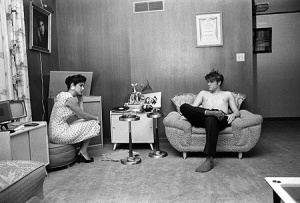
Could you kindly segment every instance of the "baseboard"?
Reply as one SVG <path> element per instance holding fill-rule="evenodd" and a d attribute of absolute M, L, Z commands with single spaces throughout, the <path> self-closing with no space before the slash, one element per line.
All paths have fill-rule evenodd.
<path fill-rule="evenodd" d="M 264 117 L 264 121 L 299 121 L 300 119 L 300 117 Z"/>
<path fill-rule="evenodd" d="M 165 137 L 163 138 L 159 138 L 159 142 L 162 143 L 169 143 L 168 139 Z M 104 140 L 104 144 L 112 144 L 111 141 L 111 139 L 109 138 L 104 138 L 103 142 Z M 154 142 L 153 144 L 155 144 Z"/>

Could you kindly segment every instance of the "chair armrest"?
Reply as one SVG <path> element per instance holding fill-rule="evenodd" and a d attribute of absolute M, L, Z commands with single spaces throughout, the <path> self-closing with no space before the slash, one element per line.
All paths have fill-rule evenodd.
<path fill-rule="evenodd" d="M 261 125 L 263 121 L 263 117 L 260 115 L 254 114 L 246 110 L 240 110 L 241 116 L 240 118 L 236 118 L 232 123 L 233 137 L 234 137 L 236 142 L 235 145 L 238 146 L 242 146 L 244 147 L 244 151 L 248 151 L 254 147 L 258 141 L 260 137 L 261 131 Z"/>
<path fill-rule="evenodd" d="M 183 130 L 185 132 L 191 132 L 192 128 L 192 126 L 188 120 L 182 119 L 182 117 L 178 112 L 174 111 L 172 111 L 164 118 L 163 123 L 166 127 L 171 127 Z"/>
<path fill-rule="evenodd" d="M 240 110 L 241 115 L 240 117 L 235 119 L 232 123 L 232 127 L 241 129 L 253 126 L 260 125 L 261 125 L 263 121 L 263 117 L 261 115 L 255 114 L 252 113 L 246 110 Z"/>

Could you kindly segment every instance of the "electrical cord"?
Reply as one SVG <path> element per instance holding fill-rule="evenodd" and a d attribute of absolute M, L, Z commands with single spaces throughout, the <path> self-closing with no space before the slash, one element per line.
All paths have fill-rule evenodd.
<path fill-rule="evenodd" d="M 40 63 L 41 67 L 40 65 L 41 79 L 41 87 L 42 101 L 43 114 L 42 115 L 42 121 L 44 121 L 45 110 L 44 101 L 44 91 L 43 86 L 44 88 L 43 82 L 44 84 L 43 79 L 43 67 L 41 55 L 41 52 L 39 52 L 40 54 Z"/>

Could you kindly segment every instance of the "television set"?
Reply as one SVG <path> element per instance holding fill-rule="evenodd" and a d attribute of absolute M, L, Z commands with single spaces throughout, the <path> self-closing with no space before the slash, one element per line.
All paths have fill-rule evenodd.
<path fill-rule="evenodd" d="M 11 122 L 13 122 L 19 119 L 27 116 L 27 113 L 25 104 L 24 100 L 8 100 L 4 101 L 1 101 L 0 104 L 0 125 L 2 130 L 3 128 L 3 126 L 7 128 L 7 124 Z"/>

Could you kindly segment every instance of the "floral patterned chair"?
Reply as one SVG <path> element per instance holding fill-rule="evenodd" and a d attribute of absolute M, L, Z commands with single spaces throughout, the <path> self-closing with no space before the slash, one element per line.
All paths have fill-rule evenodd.
<path fill-rule="evenodd" d="M 44 199 L 43 189 L 43 185 L 46 174 L 46 170 L 44 164 L 39 162 L 26 160 L 2 160 L 0 163 L 0 202 L 7 203 L 28 202 L 33 201 L 38 202 L 42 202 Z"/>
<path fill-rule="evenodd" d="M 164 118 L 163 122 L 165 129 L 166 136 L 171 145 L 178 151 L 183 153 L 183 158 L 187 158 L 187 152 L 202 152 L 204 149 L 206 138 L 205 129 L 192 126 L 181 114 L 180 110 L 180 106 L 184 103 L 192 104 L 197 95 L 188 92 L 187 94 L 176 95 L 171 100 L 175 106 L 177 111 L 172 111 Z M 217 147 L 217 152 L 238 152 L 238 158 L 242 159 L 242 153 L 247 152 L 255 146 L 259 140 L 261 132 L 261 127 L 263 120 L 262 116 L 255 114 L 243 109 L 244 110 L 240 110 L 241 116 L 233 121 L 232 125 L 221 131 L 220 130 Z M 232 92 L 236 102 L 237 106 L 239 109 L 246 96 L 245 94 Z"/>

